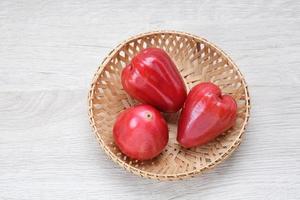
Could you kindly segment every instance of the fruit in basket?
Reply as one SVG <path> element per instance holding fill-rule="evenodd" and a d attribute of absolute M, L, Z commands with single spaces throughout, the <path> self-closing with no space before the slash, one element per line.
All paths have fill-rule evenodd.
<path fill-rule="evenodd" d="M 155 107 L 161 111 L 168 112 L 177 112 L 183 105 L 187 95 L 185 86 L 179 72 L 174 63 L 165 51 L 161 49 L 157 48 L 147 48 L 138 53 L 127 66 L 123 69 L 121 77 L 122 83 L 124 89 L 129 95 L 143 103 L 149 104 Z"/>
<path fill-rule="evenodd" d="M 188 95 L 185 103 L 182 110 L 178 123 L 178 130 L 177 139 L 181 146 L 188 148 L 193 147 L 199 145 L 204 144 L 212 140 L 231 127 L 235 124 L 237 113 L 237 105 L 235 101 L 231 96 L 227 95 L 222 95 L 219 87 L 212 83 L 206 82 L 208 83 L 201 83 L 192 88 L 192 89 Z"/>
<path fill-rule="evenodd" d="M 133 107 L 129 108 L 119 114 L 114 125 L 113 129 L 113 133 L 114 141 L 121 151 L 129 157 L 133 159 L 142 160 L 146 160 L 151 159 L 159 155 L 168 143 L 168 129 L 167 124 L 160 112 L 151 106 L 149 105 L 140 105 Z"/>

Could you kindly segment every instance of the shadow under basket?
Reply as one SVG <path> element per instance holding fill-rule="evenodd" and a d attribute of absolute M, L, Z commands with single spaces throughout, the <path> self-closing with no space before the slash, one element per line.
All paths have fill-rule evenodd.
<path fill-rule="evenodd" d="M 186 33 L 173 31 L 156 31 L 135 36 L 125 41 L 112 50 L 102 63 L 95 75 L 92 83 L 88 98 L 90 123 L 102 148 L 110 158 L 124 168 L 133 173 L 143 177 L 162 180 L 173 180 L 182 179 L 200 174 L 226 159 L 240 144 L 247 123 L 249 118 L 250 100 L 247 86 L 243 77 L 235 63 L 220 49 L 213 44 L 200 37 Z M 229 94 L 236 100 L 238 107 L 238 115 L 235 126 L 208 144 L 193 148 L 187 149 L 181 147 L 176 140 L 178 113 L 164 115 L 168 123 L 169 131 L 169 141 L 164 151 L 157 157 L 148 161 L 141 161 L 133 160 L 122 154 L 114 142 L 112 133 L 113 125 L 118 114 L 125 109 L 139 103 L 132 98 L 123 90 L 120 79 L 120 75 L 122 70 L 139 51 L 149 47 L 157 47 L 165 50 L 175 63 L 183 78 L 188 91 L 194 86 L 201 82 L 209 81 L 219 86 L 224 94 Z"/>

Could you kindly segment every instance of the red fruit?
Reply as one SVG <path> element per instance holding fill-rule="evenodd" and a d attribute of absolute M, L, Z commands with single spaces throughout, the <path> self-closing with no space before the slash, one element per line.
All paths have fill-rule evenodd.
<path fill-rule="evenodd" d="M 147 48 L 138 53 L 132 60 L 130 64 L 123 69 L 121 77 L 124 90 L 130 95 L 141 102 L 149 104 L 164 112 L 175 112 L 179 110 L 183 105 L 187 95 L 185 86 L 183 81 L 175 65 L 171 59 L 166 52 L 161 49 L 155 48 Z"/>
<path fill-rule="evenodd" d="M 222 95 L 220 88 L 212 83 L 200 83 L 193 88 L 188 95 L 185 103 L 182 110 L 178 124 L 178 132 L 177 139 L 180 144 L 184 147 L 188 148 L 204 144 L 212 140 L 228 129 L 234 125 L 236 119 L 237 111 L 237 105 L 235 101 L 231 96 L 227 95 Z"/>
<path fill-rule="evenodd" d="M 155 157 L 160 154 L 168 142 L 168 128 L 166 122 L 158 110 L 149 105 L 139 105 L 134 107 L 129 108 L 124 111 L 118 116 L 113 128 L 113 134 L 114 140 L 117 145 L 122 152 L 128 156 L 134 159 L 141 160 L 146 160 L 151 159 Z"/>

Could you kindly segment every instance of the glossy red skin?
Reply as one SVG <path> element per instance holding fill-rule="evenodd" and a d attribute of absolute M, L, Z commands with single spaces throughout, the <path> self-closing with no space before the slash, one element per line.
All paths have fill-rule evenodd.
<path fill-rule="evenodd" d="M 132 60 L 130 64 L 123 69 L 121 77 L 124 90 L 130 95 L 141 102 L 151 105 L 164 112 L 175 112 L 179 110 L 183 105 L 187 95 L 185 86 L 183 81 L 178 70 L 173 62 L 166 52 L 161 49 L 155 48 L 147 48 L 138 53 Z"/>
<path fill-rule="evenodd" d="M 212 83 L 200 83 L 193 88 L 188 95 L 185 103 L 182 110 L 178 124 L 178 130 L 177 141 L 184 147 L 188 148 L 193 147 L 204 144 L 212 140 L 231 127 L 235 124 L 237 113 L 237 105 L 235 101 L 231 96 L 227 95 L 222 95 L 220 88 Z"/>
<path fill-rule="evenodd" d="M 113 128 L 113 134 L 114 140 L 117 145 L 122 152 L 131 158 L 139 160 L 146 160 L 151 159 L 159 155 L 168 143 L 168 128 L 166 122 L 158 110 L 149 105 L 139 105 L 134 107 L 129 108 L 124 111 L 118 116 Z"/>

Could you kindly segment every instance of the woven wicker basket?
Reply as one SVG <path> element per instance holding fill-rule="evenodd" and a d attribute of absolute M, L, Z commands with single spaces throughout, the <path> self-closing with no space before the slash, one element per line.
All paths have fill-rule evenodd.
<path fill-rule="evenodd" d="M 249 118 L 250 100 L 247 87 L 243 77 L 239 70 L 232 60 L 221 50 L 217 47 L 203 38 L 186 33 L 171 31 L 158 31 L 143 34 L 136 36 L 125 41 L 112 50 L 102 63 L 95 75 L 92 83 L 88 98 L 89 104 L 89 116 L 91 125 L 101 146 L 111 159 L 119 165 L 135 174 L 149 178 L 163 180 L 171 180 L 187 178 L 203 172 L 208 169 L 213 167 L 225 159 L 237 148 L 240 143 L 247 123 Z M 210 81 L 220 86 L 223 92 L 232 95 L 238 103 L 238 116 L 236 125 L 225 133 L 208 144 L 194 148 L 187 149 L 180 147 L 176 140 L 176 133 L 178 113 L 165 115 L 169 128 L 169 143 L 161 155 L 154 159 L 149 161 L 141 161 L 133 160 L 127 157 L 115 146 L 112 135 L 112 128 L 117 115 L 123 110 L 138 103 L 133 99 L 124 91 L 120 82 L 120 74 L 123 67 L 130 62 L 133 56 L 138 52 L 146 47 L 156 47 L 164 49 L 170 56 L 176 64 L 184 80 L 188 90 L 198 83 L 205 81 Z"/>

